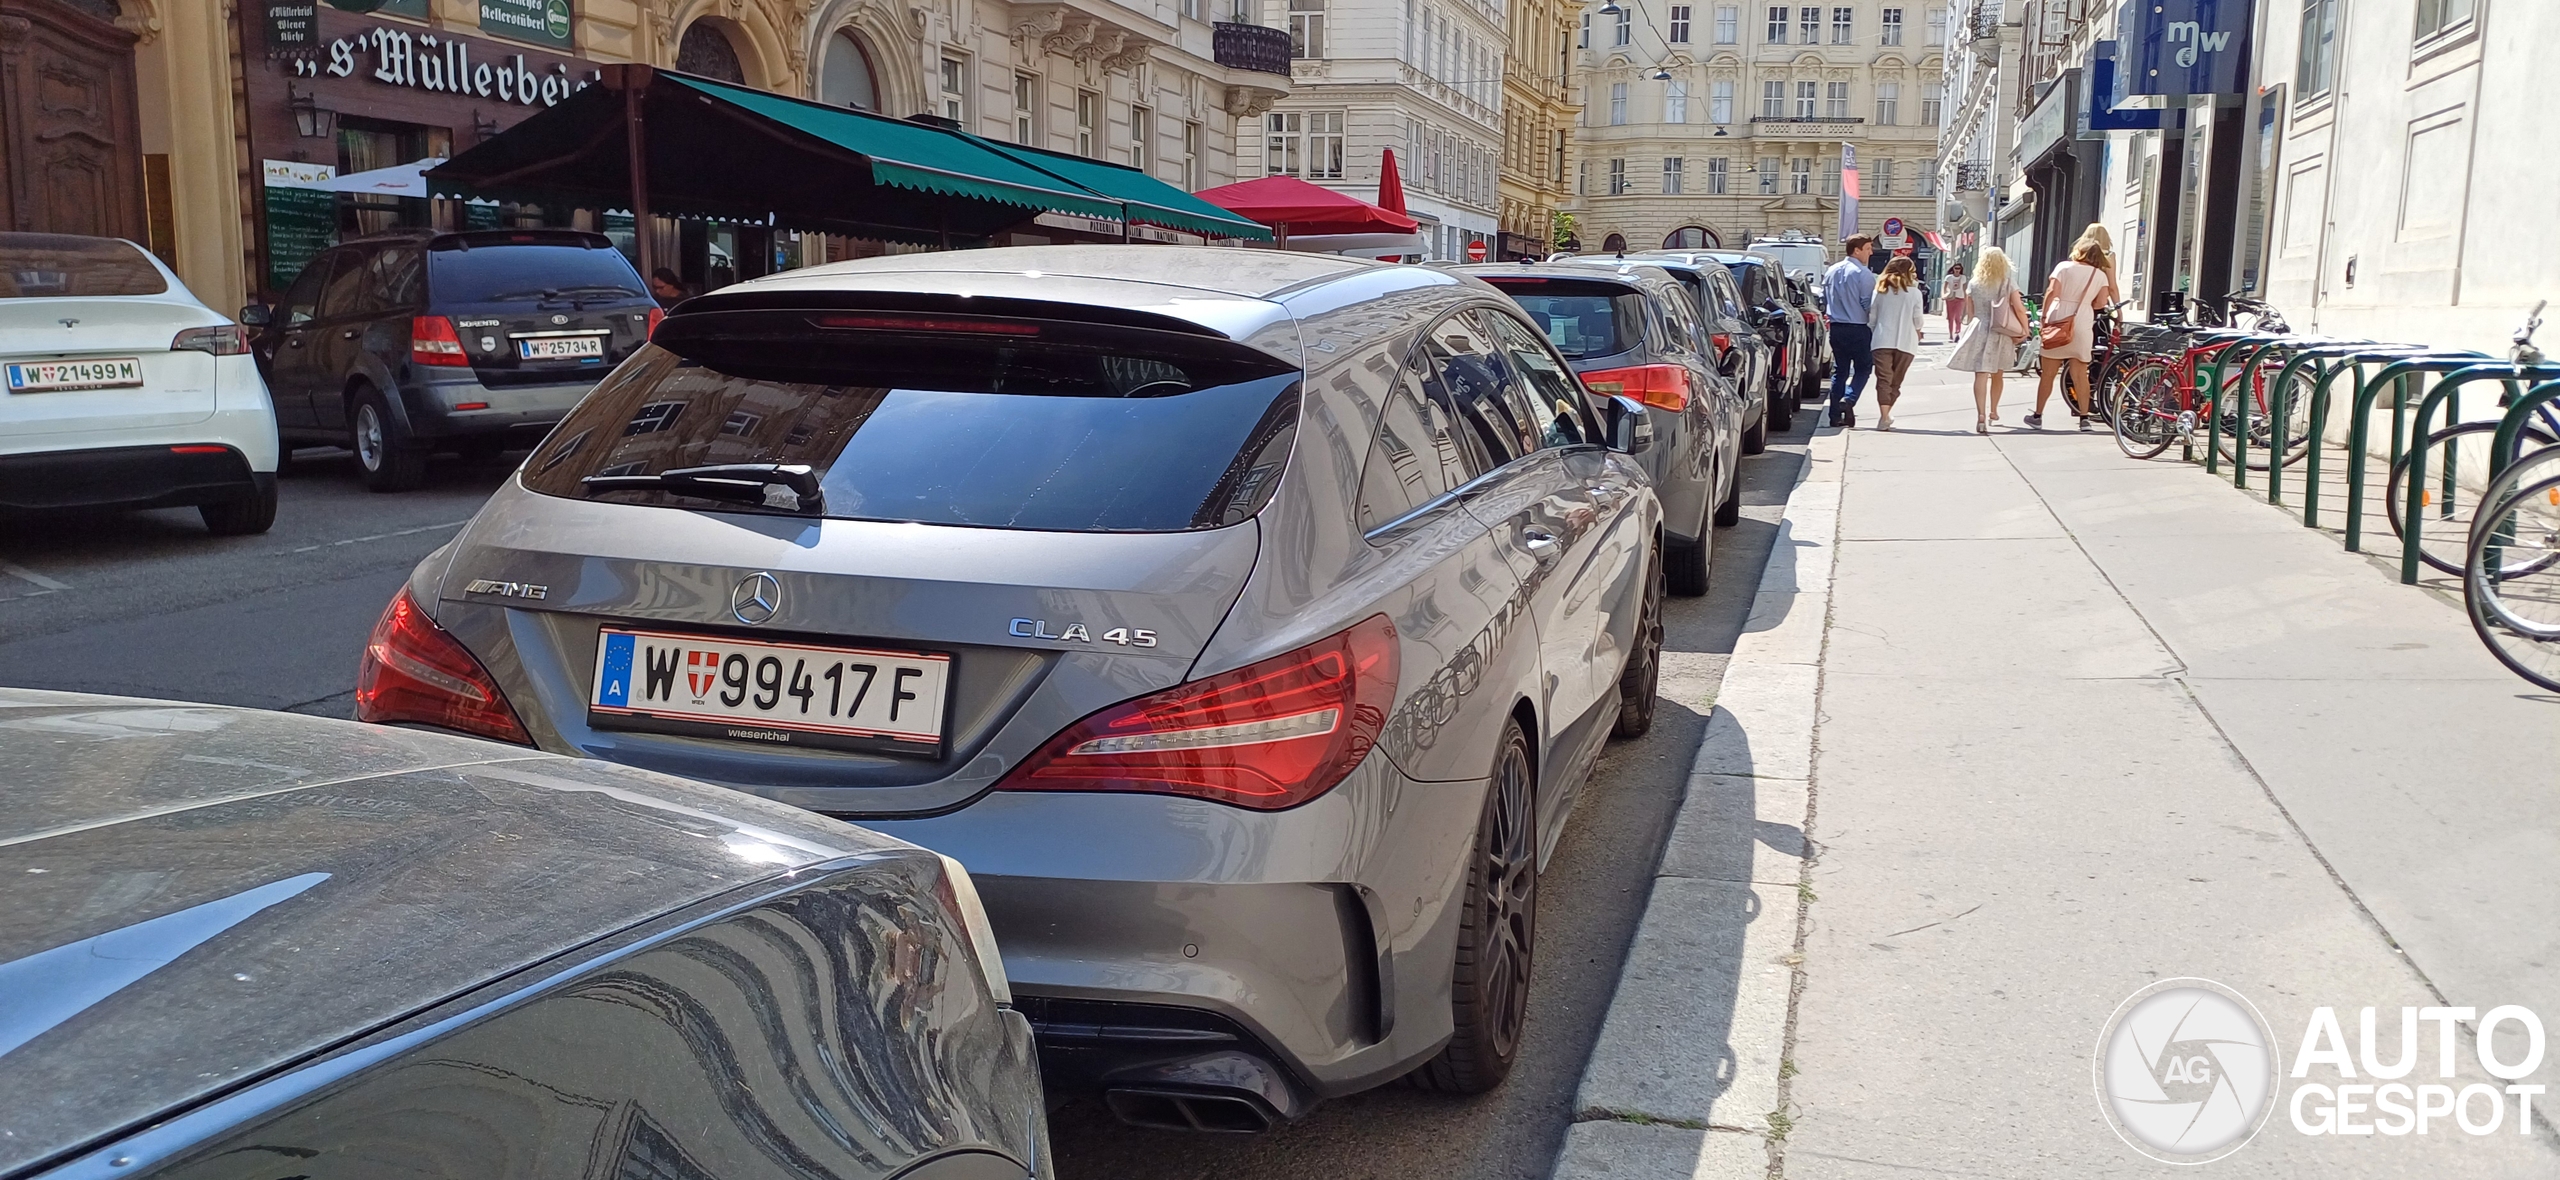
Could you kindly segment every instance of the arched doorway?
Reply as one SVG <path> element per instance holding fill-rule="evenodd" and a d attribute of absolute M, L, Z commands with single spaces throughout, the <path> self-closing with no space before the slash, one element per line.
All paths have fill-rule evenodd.
<path fill-rule="evenodd" d="M 677 70 L 744 86 L 748 84 L 745 69 L 735 46 L 727 32 L 711 21 L 697 20 L 686 28 L 679 45 L 676 62 Z"/>
<path fill-rule="evenodd" d="M 1665 249 L 1716 249 L 1721 247 L 1720 237 L 1712 230 L 1700 226 L 1690 225 L 1676 229 L 1666 236 L 1663 244 Z"/>
<path fill-rule="evenodd" d="M 1623 234 L 1611 233 L 1605 237 L 1602 247 L 1603 252 L 1612 254 L 1624 252 L 1627 248 L 1627 241 Z"/>
<path fill-rule="evenodd" d="M 872 112 L 880 111 L 879 88 L 869 52 L 852 30 L 847 28 L 837 30 L 828 37 L 821 63 L 819 97 L 822 102 Z"/>

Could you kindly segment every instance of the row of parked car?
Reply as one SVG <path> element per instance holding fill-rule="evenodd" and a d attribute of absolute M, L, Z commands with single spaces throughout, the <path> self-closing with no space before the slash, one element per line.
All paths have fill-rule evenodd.
<path fill-rule="evenodd" d="M 787 273 L 687 301 L 640 337 L 609 323 L 599 365 L 616 360 L 452 541 L 418 565 L 369 638 L 356 679 L 358 725 L 210 707 L 0 690 L 0 758 L 11 766 L 0 866 L 19 903 L 0 912 L 0 1175 L 225 1176 L 270 1155 L 313 1177 L 436 1163 L 447 1174 L 1048 1176 L 1043 1096 L 1088 1090 L 1140 1126 L 1253 1132 L 1390 1080 L 1464 1094 L 1498 1086 L 1519 1056 L 1536 951 L 1537 880 L 1605 743 L 1652 724 L 1666 586 L 1703 591 L 1709 530 L 1738 510 L 1738 455 L 1790 421 L 1811 348 L 1762 261 L 1713 255 L 1441 269 L 1272 252 L 1100 245 L 900 256 Z M 412 396 L 413 356 L 379 371 L 381 408 Z M 290 297 L 269 331 L 324 335 Z M 433 290 L 441 238 L 421 244 Z"/>

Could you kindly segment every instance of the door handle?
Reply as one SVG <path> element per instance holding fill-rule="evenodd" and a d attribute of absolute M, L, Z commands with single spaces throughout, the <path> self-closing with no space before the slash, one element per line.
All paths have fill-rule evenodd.
<path fill-rule="evenodd" d="M 353 329 L 342 331 L 342 339 L 353 340 L 359 335 L 359 330 Z"/>
<path fill-rule="evenodd" d="M 303 340 L 299 335 L 288 337 L 286 342 L 289 347 L 298 349 L 303 347 Z"/>
<path fill-rule="evenodd" d="M 1541 566 L 1551 565 L 1560 555 L 1561 547 L 1557 536 L 1542 529 L 1533 527 L 1522 530 L 1522 545 Z"/>

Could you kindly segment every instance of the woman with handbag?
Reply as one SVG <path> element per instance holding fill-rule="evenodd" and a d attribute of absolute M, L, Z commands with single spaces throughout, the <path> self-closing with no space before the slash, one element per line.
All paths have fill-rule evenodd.
<path fill-rule="evenodd" d="M 1978 434 L 1988 434 L 1988 424 L 1998 421 L 1997 410 L 2007 368 L 2015 364 L 2018 351 L 2028 332 L 2026 310 L 2013 278 L 2011 261 L 2001 249 L 1989 246 L 1981 252 L 1969 287 L 1973 318 L 1948 360 L 1949 368 L 1973 373 Z"/>
<path fill-rule="evenodd" d="M 2092 311 L 2096 305 L 2112 302 L 2112 283 L 2103 265 L 2107 258 L 2104 246 L 2086 237 L 2076 243 L 2069 260 L 2059 265 L 2050 277 L 2042 305 L 2044 315 L 2040 354 L 2042 360 L 2035 409 L 2023 419 L 2027 427 L 2041 429 L 2044 410 L 2058 375 L 2067 369 L 2071 378 L 2071 391 L 2066 391 L 2066 400 L 2084 431 L 2090 428 L 2089 407 L 2083 403 L 2090 389 L 2088 363 L 2092 354 Z"/>

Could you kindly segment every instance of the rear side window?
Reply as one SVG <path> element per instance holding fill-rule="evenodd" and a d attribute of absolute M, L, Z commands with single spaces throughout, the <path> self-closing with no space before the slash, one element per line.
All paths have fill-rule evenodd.
<path fill-rule="evenodd" d="M 319 317 L 326 319 L 357 314 L 367 310 L 363 305 L 362 296 L 365 269 L 371 255 L 363 250 L 350 250 L 339 253 L 332 262 L 330 274 L 320 293 Z"/>
<path fill-rule="evenodd" d="M 153 295 L 167 292 L 167 281 L 138 248 L 120 240 L 69 235 L 0 233 L 0 298 L 88 297 Z"/>
<path fill-rule="evenodd" d="M 589 476 L 633 476 L 722 464 L 808 464 L 816 470 L 827 517 L 1060 531 L 1183 531 L 1235 524 L 1258 512 L 1274 491 L 1293 444 L 1299 404 L 1297 370 L 1237 344 L 1178 333 L 1019 319 L 968 320 L 882 313 L 728 312 L 676 317 L 573 410 L 525 466 L 525 485 L 545 494 L 734 512 L 779 511 L 656 488 L 591 492 Z"/>
<path fill-rule="evenodd" d="M 1523 277 L 1488 280 L 1518 303 L 1547 338 L 1567 359 L 1608 356 L 1633 350 L 1643 341 L 1647 318 L 1642 294 L 1621 284 L 1599 281 Z"/>
<path fill-rule="evenodd" d="M 441 247 L 429 251 L 429 293 L 438 304 L 530 303 L 553 299 L 607 300 L 645 297 L 640 278 L 619 252 L 608 247 L 590 248 L 570 244 L 502 243 L 461 248 Z"/>

